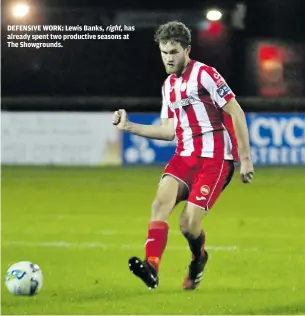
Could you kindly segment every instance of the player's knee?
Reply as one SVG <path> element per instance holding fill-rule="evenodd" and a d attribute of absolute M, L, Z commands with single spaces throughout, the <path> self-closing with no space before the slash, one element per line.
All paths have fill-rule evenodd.
<path fill-rule="evenodd" d="M 152 220 L 161 220 L 165 221 L 169 219 L 168 218 L 172 210 L 175 205 L 175 197 L 163 197 L 157 196 L 153 202 L 152 205 Z"/>
<path fill-rule="evenodd" d="M 201 231 L 201 223 L 202 215 L 197 211 L 199 210 L 186 210 L 181 214 L 179 223 L 180 225 L 180 229 L 183 234 L 187 233 L 192 235 L 195 236 L 199 235 Z"/>
<path fill-rule="evenodd" d="M 176 203 L 179 187 L 179 182 L 175 179 L 171 177 L 166 177 L 161 180 L 159 186 L 157 195 L 152 205 L 152 220 L 158 220 L 167 221 Z"/>
<path fill-rule="evenodd" d="M 201 223 L 195 217 L 189 216 L 180 226 L 181 231 L 183 234 L 188 233 L 194 236 L 196 236 L 200 234 L 201 228 Z"/>

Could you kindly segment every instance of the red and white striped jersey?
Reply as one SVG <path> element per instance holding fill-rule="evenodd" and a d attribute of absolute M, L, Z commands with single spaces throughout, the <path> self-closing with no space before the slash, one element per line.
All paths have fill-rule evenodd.
<path fill-rule="evenodd" d="M 173 74 L 169 76 L 165 81 L 162 88 L 162 103 L 161 118 L 174 118 L 177 143 L 176 153 L 182 156 L 216 157 L 227 160 L 237 160 L 237 144 L 233 127 L 232 121 L 229 115 L 223 111 L 222 107 L 235 96 L 222 76 L 213 68 L 197 61 L 191 60 L 185 72 L 180 76 Z"/>

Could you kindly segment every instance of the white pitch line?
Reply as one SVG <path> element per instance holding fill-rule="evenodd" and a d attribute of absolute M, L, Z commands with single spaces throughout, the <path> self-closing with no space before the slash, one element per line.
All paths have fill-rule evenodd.
<path fill-rule="evenodd" d="M 66 229 L 65 232 L 66 233 L 76 234 L 75 233 L 82 235 L 98 235 L 109 236 L 118 235 L 139 236 L 143 236 L 148 232 L 143 230 L 144 231 L 137 230 L 129 231 L 119 230 L 121 231 L 109 230 L 98 230 L 94 231 L 90 230 L 82 230 L 81 232 L 72 228 L 73 229 Z M 169 232 L 169 236 L 174 236 L 172 235 L 178 236 L 182 236 L 181 232 L 177 230 L 172 230 Z M 28 229 L 30 230 L 26 230 L 22 231 L 23 234 L 30 235 L 36 235 L 36 232 L 32 230 L 34 229 Z"/>
<path fill-rule="evenodd" d="M 114 244 L 109 244 L 96 242 L 88 243 L 80 243 L 61 241 L 34 242 L 18 241 L 2 241 L 2 246 L 13 246 L 36 247 L 43 247 L 66 248 L 92 248 L 115 249 L 143 249 L 145 245 L 135 244 L 120 244 L 122 245 Z M 211 250 L 218 251 L 258 251 L 258 248 L 252 248 L 242 249 L 237 246 L 207 246 L 206 248 Z M 175 250 L 187 250 L 189 246 L 172 245 L 168 245 L 166 249 Z"/>
<path fill-rule="evenodd" d="M 95 242 L 87 243 L 79 243 L 63 241 L 55 241 L 37 242 L 15 241 L 3 241 L 2 244 L 3 247 L 17 246 L 28 247 L 39 247 L 62 248 L 83 248 L 87 249 L 91 248 L 114 249 L 129 249 L 133 250 L 144 249 L 144 245 L 136 244 L 111 244 Z M 242 252 L 257 252 L 261 251 L 274 252 L 292 251 L 305 252 L 305 249 L 297 249 L 293 248 L 289 249 L 277 248 L 264 249 L 254 248 L 244 248 L 237 246 L 219 246 L 211 245 L 206 247 L 207 250 L 233 252 L 231 251 Z M 189 250 L 188 246 L 178 245 L 169 245 L 165 248 L 168 250 Z"/>

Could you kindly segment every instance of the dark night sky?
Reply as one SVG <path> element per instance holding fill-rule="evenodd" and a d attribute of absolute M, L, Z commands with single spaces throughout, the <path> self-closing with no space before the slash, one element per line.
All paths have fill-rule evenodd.
<path fill-rule="evenodd" d="M 169 9 L 174 10 L 178 8 L 186 8 L 186 3 L 183 1 L 172 1 L 168 0 L 166 1 L 156 0 L 152 1 L 134 0 L 107 1 L 95 0 L 89 0 L 87 1 L 81 0 L 27 0 L 27 2 L 36 4 L 39 3 L 42 5 L 52 7 L 73 7 L 77 6 L 86 7 L 101 7 L 115 9 L 130 9 L 145 8 L 149 8 L 158 9 L 156 8 Z M 241 2 L 237 0 L 197 0 L 187 2 L 188 8 L 194 7 L 195 8 L 211 3 L 214 5 L 221 5 L 222 7 L 229 8 L 236 3 Z M 4 0 L 1 4 L 6 4 L 12 2 L 12 0 Z"/>
<path fill-rule="evenodd" d="M 260 36 L 267 36 L 304 38 L 305 28 L 305 0 L 212 0 L 196 0 L 187 2 L 187 8 L 185 1 L 169 1 L 156 0 L 152 1 L 134 0 L 105 1 L 97 0 L 91 0 L 87 1 L 81 0 L 27 0 L 27 2 L 43 7 L 52 8 L 65 8 L 86 7 L 115 10 L 124 9 L 136 10 L 137 9 L 159 9 L 168 10 L 191 9 L 200 9 L 211 6 L 217 6 L 223 9 L 229 10 L 233 8 L 235 4 L 243 2 L 247 5 L 247 27 L 246 31 L 249 35 Z M 2 7 L 15 1 L 9 0 L 2 0 Z"/>
<path fill-rule="evenodd" d="M 135 34 L 133 40 L 128 43 L 128 48 L 122 41 L 116 41 L 104 43 L 89 43 L 86 47 L 84 43 L 77 42 L 69 44 L 69 49 L 54 51 L 50 50 L 38 51 L 2 49 L 2 93 L 7 95 L 18 94 L 81 94 L 126 94 L 126 83 L 133 77 L 134 87 L 131 91 L 136 95 L 159 95 L 159 87 L 164 77 L 164 73 L 157 50 L 152 40 L 153 30 L 144 30 Z M 241 31 L 236 31 L 232 37 L 232 44 L 235 50 L 233 56 L 238 62 L 233 60 L 230 72 L 235 74 L 235 78 L 229 78 L 238 93 L 242 93 L 243 85 L 244 63 L 242 63 L 244 42 L 250 38 L 291 39 L 299 43 L 305 43 L 305 0 L 244 0 L 247 6 L 246 29 Z M 28 0 L 29 3 L 52 9 L 57 8 L 66 8 L 62 19 L 68 24 L 75 24 L 79 22 L 71 12 L 69 16 L 69 8 L 93 7 L 95 13 L 104 10 L 110 11 L 124 9 L 134 10 L 141 9 L 161 9 L 169 11 L 173 11 L 186 8 L 186 1 L 153 1 L 135 0 L 115 1 L 93 0 L 84 1 L 78 0 Z M 237 0 L 201 0 L 199 1 L 188 1 L 186 9 L 201 10 L 212 5 L 230 11 L 236 4 L 242 2 Z M 150 71 L 151 85 L 143 84 L 143 77 Z M 12 0 L 4 0 L 1 7 L 13 2 Z M 146 56 L 143 47 L 147 47 L 151 54 Z M 140 69 L 137 63 L 130 63 L 131 59 L 141 64 Z M 219 58 L 216 57 L 216 69 Z M 6 10 L 1 10 L 3 15 Z"/>

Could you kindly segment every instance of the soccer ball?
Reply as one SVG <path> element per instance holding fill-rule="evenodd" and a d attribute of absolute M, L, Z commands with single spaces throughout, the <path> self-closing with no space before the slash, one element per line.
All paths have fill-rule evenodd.
<path fill-rule="evenodd" d="M 5 284 L 9 292 L 15 295 L 22 295 L 31 296 L 37 294 L 41 290 L 43 283 L 43 275 L 41 270 L 38 265 L 28 261 L 22 261 L 11 265 L 6 274 L 5 280 Z"/>

